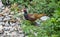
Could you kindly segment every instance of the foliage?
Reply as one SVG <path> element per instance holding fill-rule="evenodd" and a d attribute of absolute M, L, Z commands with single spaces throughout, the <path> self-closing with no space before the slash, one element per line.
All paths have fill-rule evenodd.
<path fill-rule="evenodd" d="M 25 6 L 27 9 L 28 7 L 29 13 L 45 13 L 49 15 L 53 15 L 52 14 L 56 8 L 60 7 L 60 1 L 58 0 L 9 0 L 11 4 L 16 3 L 18 3 L 20 8 L 23 8 Z M 7 0 L 4 1 L 5 0 L 1 0 L 3 1 L 6 2 Z"/>
<path fill-rule="evenodd" d="M 39 27 L 37 26 L 35 26 L 31 25 L 29 21 L 24 21 L 21 26 L 23 30 L 28 37 L 60 37 L 60 9 L 59 7 L 56 11 L 55 9 L 55 12 L 52 17 L 48 20 L 44 22 L 41 22 Z"/>

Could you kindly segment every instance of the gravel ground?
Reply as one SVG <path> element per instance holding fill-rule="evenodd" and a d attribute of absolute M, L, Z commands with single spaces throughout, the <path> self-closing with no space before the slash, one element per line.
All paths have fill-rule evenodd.
<path fill-rule="evenodd" d="M 8 9 L 10 8 L 5 7 L 7 8 L 4 8 L 2 3 L 1 0 L 0 1 L 0 37 L 24 37 L 24 35 L 23 31 L 20 26 L 18 19 L 14 18 L 13 17 L 13 13 Z"/>

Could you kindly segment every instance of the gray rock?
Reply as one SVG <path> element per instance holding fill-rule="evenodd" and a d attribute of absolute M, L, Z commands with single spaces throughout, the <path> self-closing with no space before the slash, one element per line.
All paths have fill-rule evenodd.
<path fill-rule="evenodd" d="M 5 24 L 6 27 L 9 27 L 11 25 L 7 22 L 9 21 L 6 21 Z"/>
<path fill-rule="evenodd" d="M 0 21 L 3 21 L 3 18 L 5 17 L 1 16 L 0 19 Z"/>
<path fill-rule="evenodd" d="M 1 9 L 3 5 L 1 1 L 0 3 L 0 7 Z"/>
<path fill-rule="evenodd" d="M 3 34 L 5 32 L 2 30 L 1 29 L 0 34 Z"/>
<path fill-rule="evenodd" d="M 0 1 L 1 3 L 1 0 Z"/>
<path fill-rule="evenodd" d="M 9 31 L 4 31 L 4 34 L 2 35 L 9 35 Z"/>
<path fill-rule="evenodd" d="M 2 9 L 3 10 L 6 8 L 3 6 Z"/>
<path fill-rule="evenodd" d="M 4 25 L 5 23 L 4 22 L 0 22 L 0 25 Z"/>
<path fill-rule="evenodd" d="M 8 20 L 9 22 L 10 18 L 11 17 L 7 17 L 2 20 L 4 21 Z"/>
<path fill-rule="evenodd" d="M 10 24 L 11 26 L 15 26 L 17 24 L 15 23 L 10 22 Z"/>
<path fill-rule="evenodd" d="M 4 33 L 3 32 L 3 27 L 4 26 L 0 25 L 0 34 Z"/>
<path fill-rule="evenodd" d="M 15 31 L 10 34 L 12 35 L 17 35 L 17 33 Z"/>
<path fill-rule="evenodd" d="M 27 37 L 29 36 L 24 36 Z"/>
<path fill-rule="evenodd" d="M 12 15 L 14 15 L 15 12 L 13 11 L 9 13 Z"/>
<path fill-rule="evenodd" d="M 7 15 L 11 18 L 13 15 Z"/>
<path fill-rule="evenodd" d="M 10 32 L 10 33 L 14 31 L 14 28 L 12 27 L 9 32 Z"/>
<path fill-rule="evenodd" d="M 24 32 L 20 30 L 19 29 L 19 34 L 22 34 Z"/>
<path fill-rule="evenodd" d="M 4 27 L 4 31 L 9 31 L 11 29 L 8 27 Z"/>
<path fill-rule="evenodd" d="M 45 20 L 49 19 L 51 18 L 47 16 L 43 16 L 40 18 L 42 21 L 47 21 Z"/>
<path fill-rule="evenodd" d="M 20 34 L 20 36 L 18 37 L 24 37 L 24 34 Z"/>
<path fill-rule="evenodd" d="M 7 16 L 10 14 L 5 12 L 4 11 L 4 15 Z"/>
<path fill-rule="evenodd" d="M 4 37 L 12 37 L 9 35 L 3 35 L 5 36 L 1 36 Z"/>

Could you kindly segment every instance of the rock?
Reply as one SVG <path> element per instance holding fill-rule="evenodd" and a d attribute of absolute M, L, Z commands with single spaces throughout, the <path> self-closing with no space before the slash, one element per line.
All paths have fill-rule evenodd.
<path fill-rule="evenodd" d="M 11 18 L 13 15 L 7 15 Z"/>
<path fill-rule="evenodd" d="M 0 21 L 4 21 L 3 20 L 4 17 L 2 16 L 4 15 L 0 13 Z"/>
<path fill-rule="evenodd" d="M 9 32 L 10 32 L 10 33 L 14 31 L 14 28 L 12 27 Z"/>
<path fill-rule="evenodd" d="M 9 31 L 4 31 L 4 35 L 9 35 Z"/>
<path fill-rule="evenodd" d="M 20 36 L 18 37 L 24 37 L 24 34 L 20 34 Z"/>
<path fill-rule="evenodd" d="M 0 17 L 3 16 L 5 15 L 2 13 L 0 13 Z"/>
<path fill-rule="evenodd" d="M 3 10 L 6 8 L 3 6 L 2 9 Z"/>
<path fill-rule="evenodd" d="M 3 5 L 1 1 L 0 4 L 0 9 L 1 9 Z"/>
<path fill-rule="evenodd" d="M 8 27 L 4 27 L 4 31 L 9 31 L 11 29 Z"/>
<path fill-rule="evenodd" d="M 4 26 L 0 25 L 0 33 L 1 35 L 4 31 L 3 32 L 3 27 Z"/>
<path fill-rule="evenodd" d="M 1 36 L 4 37 L 11 37 L 11 35 L 3 35 L 5 36 Z"/>
<path fill-rule="evenodd" d="M 3 20 L 0 16 L 0 22 L 3 21 Z"/>
<path fill-rule="evenodd" d="M 10 35 L 10 37 L 18 37 L 15 35 Z"/>
<path fill-rule="evenodd" d="M 2 30 L 1 29 L 0 34 L 3 34 L 5 32 Z"/>
<path fill-rule="evenodd" d="M 17 24 L 15 23 L 10 22 L 10 26 L 15 26 Z"/>
<path fill-rule="evenodd" d="M 8 21 L 6 21 L 5 24 L 6 27 L 9 27 L 10 23 L 9 25 Z"/>
<path fill-rule="evenodd" d="M 18 26 L 14 26 L 14 30 L 17 31 L 18 31 Z"/>
<path fill-rule="evenodd" d="M 0 25 L 4 25 L 5 23 L 4 22 L 0 22 Z"/>
<path fill-rule="evenodd" d="M 10 11 L 8 7 L 6 7 L 4 11 L 4 13 L 10 13 Z"/>
<path fill-rule="evenodd" d="M 3 28 L 2 24 L 1 26 L 0 24 L 0 30 L 4 29 Z"/>
<path fill-rule="evenodd" d="M 0 12 L 2 12 L 2 8 L 3 4 L 2 4 L 1 0 L 0 1 Z"/>
<path fill-rule="evenodd" d="M 0 1 L 1 3 L 1 0 Z"/>
<path fill-rule="evenodd" d="M 10 13 L 3 12 L 4 16 L 8 16 L 9 14 Z"/>
<path fill-rule="evenodd" d="M 45 21 L 51 17 L 46 16 L 42 16 L 40 19 L 43 21 Z"/>
<path fill-rule="evenodd" d="M 9 13 L 12 15 L 14 15 L 14 11 L 13 11 Z"/>
<path fill-rule="evenodd" d="M 6 21 L 10 20 L 10 17 L 7 17 L 2 20 L 5 21 L 8 20 Z"/>
<path fill-rule="evenodd" d="M 27 37 L 29 36 L 24 36 Z"/>
<path fill-rule="evenodd" d="M 22 34 L 24 32 L 21 30 L 19 30 L 19 34 Z"/>
<path fill-rule="evenodd" d="M 22 35 L 23 31 L 20 26 L 18 26 L 18 31 L 20 35 L 21 33 Z"/>
<path fill-rule="evenodd" d="M 15 23 L 16 23 L 16 19 L 12 18 L 11 17 L 10 22 Z"/>
<path fill-rule="evenodd" d="M 12 35 L 17 35 L 17 33 L 15 31 L 10 34 Z"/>

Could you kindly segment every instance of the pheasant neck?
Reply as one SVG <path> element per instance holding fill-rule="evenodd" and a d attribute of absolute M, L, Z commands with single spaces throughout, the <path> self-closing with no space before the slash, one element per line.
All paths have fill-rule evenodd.
<path fill-rule="evenodd" d="M 24 14 L 27 15 L 27 11 L 25 11 Z"/>
<path fill-rule="evenodd" d="M 26 10 L 24 13 L 25 20 L 26 18 L 28 21 L 28 14 Z"/>

